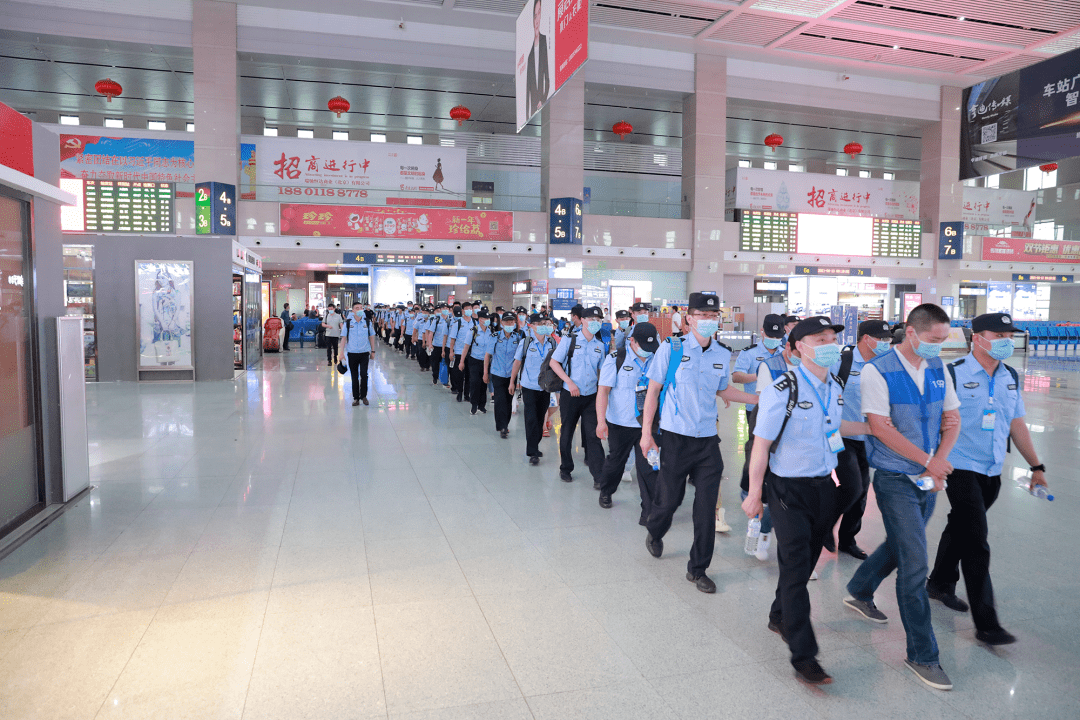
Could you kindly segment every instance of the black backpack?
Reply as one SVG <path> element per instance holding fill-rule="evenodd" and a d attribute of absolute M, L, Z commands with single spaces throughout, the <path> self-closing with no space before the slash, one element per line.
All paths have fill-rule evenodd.
<path fill-rule="evenodd" d="M 550 365 L 551 359 L 553 354 L 559 345 L 557 344 L 547 352 L 539 370 L 538 377 L 538 384 L 545 392 L 560 392 L 564 386 L 563 380 L 556 374 Z M 564 370 L 565 374 L 569 377 L 571 372 L 571 367 L 573 356 L 577 346 L 577 334 L 571 334 L 571 346 L 568 352 Z"/>

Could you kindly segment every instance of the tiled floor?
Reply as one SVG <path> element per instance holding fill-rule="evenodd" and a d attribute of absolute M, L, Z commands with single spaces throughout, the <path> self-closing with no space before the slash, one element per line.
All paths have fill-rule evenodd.
<path fill-rule="evenodd" d="M 690 538 L 689 500 L 677 517 L 660 561 L 646 554 L 634 486 L 622 485 L 613 510 L 599 509 L 582 461 L 573 484 L 558 481 L 556 439 L 545 440 L 540 467 L 525 464 L 522 420 L 515 416 L 509 442 L 497 438 L 491 415 L 475 417 L 401 357 L 380 347 L 373 368 L 372 406 L 353 408 L 343 400 L 343 382 L 312 349 L 267 357 L 264 369 L 235 382 L 147 386 L 99 384 L 88 389 L 94 492 L 0 564 L 0 718 L 275 718 L 543 719 L 602 718 L 1066 718 L 1080 718 L 1080 493 L 1076 484 L 1079 362 L 1034 360 L 1025 384 L 1029 418 L 1058 500 L 1045 504 L 1007 485 L 991 514 L 993 572 L 1002 620 L 1021 642 L 995 652 L 975 644 L 970 617 L 932 605 L 943 664 L 957 686 L 950 694 L 929 690 L 903 669 L 904 639 L 891 583 L 884 584 L 877 600 L 892 621 L 881 627 L 858 621 L 839 601 L 857 562 L 825 553 L 811 591 L 822 662 L 837 682 L 821 691 L 794 681 L 783 643 L 764 626 L 778 570 L 743 554 L 735 482 L 723 484 L 734 532 L 719 539 L 710 573 L 720 589 L 704 596 L 683 578 Z M 737 438 L 746 428 L 735 409 L 721 411 L 722 447 L 730 476 L 742 467 Z M 872 501 L 860 544 L 872 549 L 883 535 Z M 934 547 L 948 508 L 943 496 L 929 533 Z"/>

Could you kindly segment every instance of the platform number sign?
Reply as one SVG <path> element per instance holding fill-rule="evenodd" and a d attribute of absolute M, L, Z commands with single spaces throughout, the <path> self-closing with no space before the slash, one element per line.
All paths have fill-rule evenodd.
<path fill-rule="evenodd" d="M 235 185 L 215 182 L 196 183 L 196 235 L 236 235 L 236 202 Z"/>
<path fill-rule="evenodd" d="M 963 258 L 964 236 L 964 222 L 960 221 L 940 222 L 939 241 L 939 260 L 958 260 Z"/>
<path fill-rule="evenodd" d="M 582 244 L 583 234 L 583 206 L 582 201 L 575 198 L 555 198 L 550 201 L 550 218 L 549 239 L 551 244 Z"/>

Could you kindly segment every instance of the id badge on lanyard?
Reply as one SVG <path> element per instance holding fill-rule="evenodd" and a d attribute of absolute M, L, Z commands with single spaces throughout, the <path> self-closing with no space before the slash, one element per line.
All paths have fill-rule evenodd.
<path fill-rule="evenodd" d="M 826 431 L 826 437 L 828 441 L 828 445 L 831 452 L 835 454 L 843 450 L 844 446 L 842 438 L 838 429 L 834 428 Z"/>
<path fill-rule="evenodd" d="M 994 408 L 994 378 L 990 377 L 988 386 L 989 398 L 989 408 L 983 411 L 981 431 L 994 431 L 996 423 L 996 411 Z"/>
<path fill-rule="evenodd" d="M 833 427 L 829 414 L 829 410 L 832 390 L 830 385 L 828 394 L 824 402 L 806 374 L 800 366 L 799 371 L 807 381 L 808 385 L 818 401 L 819 406 L 822 410 L 825 420 L 825 434 L 830 451 L 835 455 L 844 449 L 843 440 L 839 428 Z"/>

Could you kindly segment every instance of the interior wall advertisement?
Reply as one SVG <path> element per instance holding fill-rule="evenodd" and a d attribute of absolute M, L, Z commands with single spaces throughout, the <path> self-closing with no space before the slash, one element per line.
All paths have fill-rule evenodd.
<path fill-rule="evenodd" d="M 1066 262 L 1073 263 L 1080 262 L 1080 242 L 1054 241 L 1025 238 L 986 237 L 982 239 L 982 261 L 1007 262 L 1056 263 Z"/>
<path fill-rule="evenodd" d="M 1076 49 L 1008 74 L 985 81 L 964 90 L 961 123 L 960 154 L 960 179 L 968 179 L 1037 165 L 1080 155 L 1080 49 Z"/>
<path fill-rule="evenodd" d="M 919 182 L 838 176 L 812 173 L 792 173 L 756 168 L 737 168 L 728 171 L 727 187 L 734 187 L 734 194 L 725 192 L 725 198 L 731 198 L 729 207 L 748 210 L 766 210 L 843 216 L 919 220 Z"/>
<path fill-rule="evenodd" d="M 518 132 L 522 129 L 588 58 L 589 0 L 527 0 L 516 22 L 516 112 Z"/>
<path fill-rule="evenodd" d="M 136 261 L 137 318 L 139 342 L 139 370 L 177 370 L 193 368 L 192 336 L 192 314 L 193 300 L 192 273 L 193 263 L 189 261 Z"/>
<path fill-rule="evenodd" d="M 60 134 L 60 156 L 61 178 L 102 179 L 138 181 L 169 182 L 192 186 L 177 188 L 176 197 L 194 197 L 194 141 L 131 137 L 111 137 L 91 135 Z"/>
<path fill-rule="evenodd" d="M 511 242 L 513 238 L 513 212 L 458 209 L 381 207 L 331 205 L 280 204 L 280 232 L 281 236 L 330 237 L 356 237 L 378 239 L 474 240 Z"/>
<path fill-rule="evenodd" d="M 364 199 L 373 204 L 465 207 L 466 200 L 466 149 L 430 145 L 413 145 L 390 143 L 348 142 L 278 137 L 260 137 L 241 168 L 245 175 L 254 172 L 256 198 L 261 201 L 288 202 L 293 200 L 325 198 L 346 199 Z M 250 186 L 241 182 L 242 198 Z"/>
<path fill-rule="evenodd" d="M 1037 198 L 1037 192 L 1005 189 L 965 187 L 963 193 L 962 221 L 969 224 L 1002 227 L 1031 227 L 1034 221 Z"/>
<path fill-rule="evenodd" d="M 1012 313 L 1012 283 L 1006 282 L 989 282 L 987 285 L 987 298 L 986 313 Z"/>

